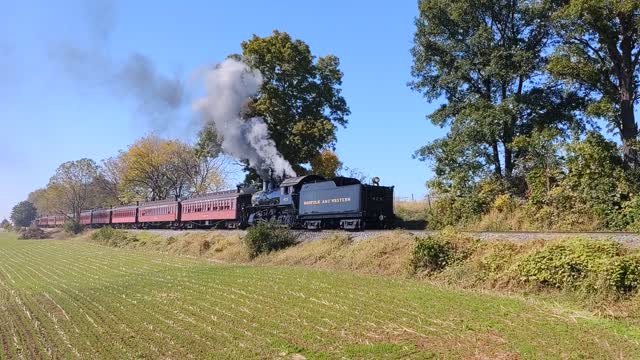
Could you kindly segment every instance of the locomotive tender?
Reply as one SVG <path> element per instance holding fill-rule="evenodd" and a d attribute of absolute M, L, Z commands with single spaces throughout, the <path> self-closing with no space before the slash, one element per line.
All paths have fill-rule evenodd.
<path fill-rule="evenodd" d="M 371 228 L 383 229 L 393 227 L 395 220 L 393 209 L 393 186 L 379 186 L 379 179 L 375 178 L 373 185 L 365 184 L 355 178 L 341 177 L 327 179 L 318 175 L 307 175 L 285 179 L 277 187 L 271 182 L 265 182 L 261 191 L 242 189 L 222 191 L 182 200 L 167 200 L 147 202 L 137 205 L 119 206 L 108 209 L 98 209 L 82 211 L 79 219 L 82 225 L 96 227 L 108 225 L 116 227 L 149 228 L 243 228 L 261 221 L 269 221 L 276 222 L 294 229 L 320 230 L 325 229 L 361 230 Z M 58 217 L 44 216 L 36 220 L 37 226 L 46 227 L 63 225 Z"/>

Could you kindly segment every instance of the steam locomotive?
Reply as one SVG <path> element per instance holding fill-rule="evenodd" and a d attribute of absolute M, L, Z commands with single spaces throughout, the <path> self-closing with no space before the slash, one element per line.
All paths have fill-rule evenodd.
<path fill-rule="evenodd" d="M 373 184 L 364 184 L 357 179 L 346 177 L 336 177 L 329 180 L 316 174 L 284 179 L 279 185 L 272 181 L 265 181 L 261 191 L 251 188 L 222 191 L 183 200 L 171 200 L 155 201 L 126 206 L 119 206 L 108 209 L 97 209 L 81 211 L 80 220 L 81 225 L 96 227 L 108 225 L 116 227 L 145 228 L 244 228 L 262 221 L 276 222 L 294 229 L 305 229 L 309 230 L 332 229 L 359 230 L 374 228 L 381 229 L 393 227 L 395 220 L 393 209 L 393 186 L 380 186 L 378 177 L 373 179 Z M 61 226 L 60 216 L 42 216 L 35 221 L 37 225 L 42 227 Z"/>

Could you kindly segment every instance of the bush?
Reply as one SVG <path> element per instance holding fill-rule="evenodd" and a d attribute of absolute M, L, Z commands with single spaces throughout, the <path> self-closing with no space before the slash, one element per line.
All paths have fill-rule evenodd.
<path fill-rule="evenodd" d="M 578 290 L 592 294 L 597 293 L 626 293 L 636 290 L 640 282 L 640 256 L 636 254 L 626 255 L 621 244 L 613 241 L 601 241 L 582 239 L 576 239 L 555 243 L 545 246 L 525 256 L 518 265 L 518 270 L 522 281 L 563 289 Z"/>
<path fill-rule="evenodd" d="M 22 228 L 19 231 L 19 239 L 44 239 L 48 238 L 48 234 L 43 230 L 35 226 L 30 226 L 32 227 Z"/>
<path fill-rule="evenodd" d="M 416 243 L 413 250 L 411 263 L 415 272 L 419 272 L 423 271 L 430 272 L 435 272 L 440 271 L 453 262 L 455 250 L 453 244 L 449 241 L 439 237 L 432 237 L 430 236 L 425 238 L 416 238 Z"/>
<path fill-rule="evenodd" d="M 75 235 L 81 232 L 83 229 L 82 225 L 76 220 L 75 219 L 71 219 L 66 221 L 63 228 L 64 228 L 65 233 L 72 235 Z"/>
<path fill-rule="evenodd" d="M 620 257 L 611 263 L 607 274 L 608 284 L 618 292 L 623 293 L 628 293 L 637 289 L 640 285 L 640 254 L 632 254 Z"/>
<path fill-rule="evenodd" d="M 91 234 L 90 239 L 95 242 L 105 245 L 117 247 L 121 247 L 130 243 L 137 242 L 140 240 L 134 235 L 132 235 L 123 230 L 111 228 L 112 227 L 103 227 Z"/>
<path fill-rule="evenodd" d="M 610 240 L 596 240 L 580 238 L 551 241 L 512 242 L 508 241 L 480 241 L 449 231 L 440 231 L 437 235 L 421 238 L 416 238 L 411 260 L 411 264 L 415 273 L 421 273 L 434 280 L 465 286 L 504 287 L 516 286 L 525 289 L 532 285 L 542 288 L 552 288 L 575 292 L 591 299 L 611 299 L 638 292 L 640 288 L 640 251 L 629 248 L 618 242 Z"/>
<path fill-rule="evenodd" d="M 249 255 L 252 259 L 261 254 L 282 249 L 294 245 L 297 240 L 297 236 L 294 232 L 279 224 L 272 222 L 260 222 L 249 228 L 243 240 L 248 249 Z"/>

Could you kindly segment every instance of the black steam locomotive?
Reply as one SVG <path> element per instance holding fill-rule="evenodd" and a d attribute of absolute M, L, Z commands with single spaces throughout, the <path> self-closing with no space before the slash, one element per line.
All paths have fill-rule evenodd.
<path fill-rule="evenodd" d="M 395 220 L 393 209 L 393 187 L 379 186 L 379 178 L 374 178 L 374 185 L 363 184 L 357 179 L 345 177 L 338 177 L 331 179 L 326 179 L 318 175 L 308 175 L 285 179 L 279 186 L 274 188 L 271 183 L 265 182 L 262 190 L 252 195 L 252 206 L 245 209 L 246 218 L 245 223 L 250 225 L 260 221 L 274 221 L 291 227 L 312 230 L 332 228 L 337 229 L 358 230 L 368 228 L 388 228 L 392 226 Z"/>
<path fill-rule="evenodd" d="M 262 191 L 258 191 L 254 188 L 227 190 L 181 200 L 167 200 L 146 202 L 133 205 L 118 206 L 107 209 L 84 210 L 80 214 L 80 224 L 93 227 L 108 226 L 131 228 L 172 228 L 176 229 L 197 228 L 243 228 L 261 221 L 273 221 L 292 228 L 313 230 L 332 229 L 360 230 L 367 228 L 388 228 L 393 226 L 395 219 L 393 211 L 393 187 L 379 186 L 379 179 L 375 178 L 372 185 L 364 184 L 355 178 L 338 177 L 329 180 L 315 174 L 285 179 L 276 187 L 273 182 L 264 182 Z M 42 216 L 35 221 L 38 225 L 44 227 L 62 226 L 66 216 Z"/>

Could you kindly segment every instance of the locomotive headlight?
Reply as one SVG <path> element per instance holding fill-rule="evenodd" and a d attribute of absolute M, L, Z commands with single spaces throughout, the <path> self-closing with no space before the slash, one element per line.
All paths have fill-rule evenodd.
<path fill-rule="evenodd" d="M 372 183 L 375 185 L 379 185 L 380 181 L 380 178 L 379 177 L 375 177 L 372 179 Z"/>

